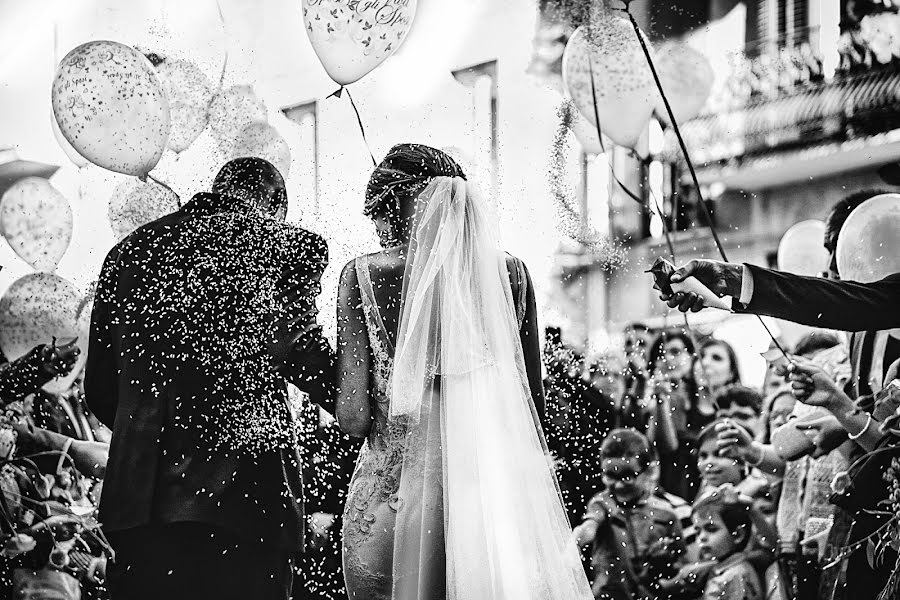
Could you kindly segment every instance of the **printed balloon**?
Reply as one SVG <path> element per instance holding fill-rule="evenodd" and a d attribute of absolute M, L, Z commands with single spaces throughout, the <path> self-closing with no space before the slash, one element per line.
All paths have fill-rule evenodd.
<path fill-rule="evenodd" d="M 255 157 L 262 158 L 272 163 L 279 171 L 284 178 L 288 177 L 291 164 L 291 155 L 289 145 L 273 126 L 266 123 L 256 123 L 248 124 L 240 133 L 235 143 L 231 158 L 248 157 Z"/>
<path fill-rule="evenodd" d="M 98 166 L 127 175 L 144 176 L 155 167 L 166 147 L 170 130 L 170 110 L 163 86 L 152 65 L 141 53 L 121 43 L 109 41 L 94 41 L 80 45 L 66 55 L 60 63 L 52 85 L 52 106 L 60 131 L 77 152 Z"/>
<path fill-rule="evenodd" d="M 210 106 L 209 119 L 210 127 L 225 154 L 231 155 L 235 143 L 243 129 L 252 123 L 267 123 L 267 113 L 265 105 L 257 96 L 250 85 L 235 85 L 219 93 L 215 98 Z"/>
<path fill-rule="evenodd" d="M 657 58 L 655 62 L 662 86 L 676 119 L 679 124 L 697 116 L 709 98 L 715 79 L 715 74 L 709 60 L 701 53 L 683 41 L 673 41 L 661 45 L 656 52 Z M 654 112 L 657 118 L 666 124 L 670 124 L 668 112 L 661 96 L 657 93 Z"/>
<path fill-rule="evenodd" d="M 381 64 L 399 48 L 409 31 L 416 11 L 417 0 L 377 0 L 357 2 L 345 0 L 302 0 L 302 7 L 304 25 L 313 48 L 329 76 L 337 83 L 343 86 L 359 80 Z"/>
<path fill-rule="evenodd" d="M 171 128 L 167 146 L 176 153 L 186 150 L 199 136 L 207 126 L 210 106 L 213 96 L 212 85 L 203 71 L 190 60 L 165 58 L 156 68 L 170 104 Z"/>
<path fill-rule="evenodd" d="M 580 26 L 568 41 L 563 57 L 563 79 L 569 94 L 580 112 L 591 124 L 596 125 L 598 115 L 602 132 L 618 145 L 633 148 L 645 130 L 653 111 L 655 85 L 639 42 L 629 21 L 601 11 L 590 26 Z M 593 71 L 594 93 L 591 88 L 591 71 Z M 596 109 L 593 101 L 596 94 Z"/>
<path fill-rule="evenodd" d="M 66 139 L 60 130 L 55 115 L 51 112 L 50 117 L 51 125 L 54 137 L 60 147 L 66 155 L 69 160 L 79 169 L 89 164 L 89 160 L 79 154 Z"/>
<path fill-rule="evenodd" d="M 841 279 L 867 283 L 877 281 L 891 274 L 900 273 L 900 194 L 892 193 L 879 195 L 869 199 L 852 211 L 841 229 L 837 245 L 837 264 Z"/>
<path fill-rule="evenodd" d="M 38 271 L 54 271 L 68 248 L 72 236 L 73 216 L 69 203 L 47 180 L 35 177 L 28 177 L 17 182 L 5 192 L 0 201 L 0 232 L 17 255 Z"/>
<path fill-rule="evenodd" d="M 175 193 L 152 181 L 144 183 L 131 181 L 127 181 L 120 184 L 116 187 L 110 199 L 108 213 L 110 224 L 116 238 L 119 242 L 138 228 L 178 209 L 178 198 Z"/>
<path fill-rule="evenodd" d="M 51 392 L 58 392 L 67 389 L 83 364 L 86 356 L 87 340 L 78 329 L 76 318 L 78 309 L 83 299 L 79 291 L 68 281 L 54 274 L 46 273 L 33 273 L 14 281 L 0 300 L 0 348 L 9 361 L 13 361 L 25 355 L 37 345 L 52 343 L 55 337 L 60 344 L 78 336 L 78 344 L 82 351 L 78 362 L 70 375 L 50 382 L 44 389 Z"/>

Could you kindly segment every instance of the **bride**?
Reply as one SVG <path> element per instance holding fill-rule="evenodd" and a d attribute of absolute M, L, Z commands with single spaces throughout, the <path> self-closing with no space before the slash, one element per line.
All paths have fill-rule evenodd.
<path fill-rule="evenodd" d="M 337 413 L 340 426 L 350 434 L 367 438 L 359 457 L 347 497 L 343 523 L 343 559 L 348 593 L 352 599 L 440 600 L 567 600 L 592 598 L 552 472 L 538 418 L 544 407 L 534 293 L 525 264 L 499 249 L 496 219 L 451 157 L 426 145 L 396 145 L 371 175 L 366 194 L 366 214 L 374 219 L 384 251 L 352 260 L 342 271 L 338 304 L 339 383 Z"/>

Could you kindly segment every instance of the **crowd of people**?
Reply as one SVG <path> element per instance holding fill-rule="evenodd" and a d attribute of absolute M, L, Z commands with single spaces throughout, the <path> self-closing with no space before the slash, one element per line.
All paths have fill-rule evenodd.
<path fill-rule="evenodd" d="M 900 402 L 900 343 L 887 328 L 899 325 L 896 315 L 872 308 L 893 305 L 893 290 L 852 288 L 849 296 L 832 282 L 801 311 L 785 300 L 794 285 L 819 286 L 812 278 L 795 279 L 752 267 L 695 260 L 675 274 L 693 274 L 710 288 L 736 298 L 736 308 L 828 327 L 806 335 L 784 353 L 777 341 L 762 386 L 746 386 L 732 345 L 681 327 L 654 331 L 639 322 L 626 326 L 620 351 L 589 358 L 564 344 L 559 329 L 544 329 L 543 357 L 539 356 L 533 291 L 525 265 L 510 257 L 514 304 L 508 329 L 522 336 L 508 347 L 525 353 L 515 395 L 527 388 L 533 397 L 508 399 L 534 407 L 523 431 L 541 422 L 533 447 L 547 452 L 595 599 L 747 600 L 869 599 L 898 597 L 896 520 L 900 514 L 900 464 L 893 453 Z M 134 589 L 161 576 L 155 569 L 191 564 L 190 548 L 237 556 L 234 568 L 256 559 L 263 584 L 285 565 L 294 570 L 292 598 L 347 599 L 349 587 L 378 590 L 391 586 L 388 563 L 373 571 L 374 547 L 394 542 L 393 521 L 402 512 L 408 432 L 385 407 L 392 391 L 392 339 L 378 310 L 379 296 L 404 289 L 402 243 L 400 253 L 372 270 L 364 259 L 342 274 L 343 312 L 360 312 L 356 330 L 340 330 L 337 357 L 345 378 L 334 383 L 332 350 L 316 326 L 303 330 L 303 365 L 296 365 L 296 346 L 269 346 L 265 352 L 285 356 L 280 368 L 317 372 L 308 382 L 288 387 L 284 413 L 263 414 L 257 440 L 228 438 L 233 448 L 202 455 L 182 443 L 178 427 L 227 436 L 236 412 L 223 413 L 221 421 L 180 424 L 180 402 L 167 407 L 174 416 L 161 417 L 148 402 L 135 409 L 107 403 L 110 397 L 141 403 L 143 396 L 121 397 L 111 342 L 92 338 L 93 380 L 77 370 L 79 350 L 73 341 L 39 345 L 23 357 L 0 365 L 0 529 L 3 535 L 0 596 L 55 589 L 61 598 L 107 598 L 107 564 L 118 562 L 119 578 Z M 246 541 L 234 542 L 229 527 L 197 529 L 206 514 L 244 515 L 249 504 L 261 506 L 252 484 L 267 476 L 264 456 L 277 456 L 272 484 L 288 486 L 259 515 L 284 512 L 270 532 L 244 522 L 252 537 L 273 536 L 271 556 Z M 428 147 L 398 146 L 389 166 L 376 169 L 372 185 L 378 189 L 443 178 L 461 188 L 465 179 L 451 159 Z M 240 465 L 242 498 L 230 496 L 225 480 L 214 504 L 184 487 L 182 463 L 195 459 L 202 473 L 214 455 L 237 481 Z M 225 168 L 217 180 L 218 191 L 195 198 L 186 210 L 207 211 L 238 193 L 243 175 Z M 135 442 L 113 435 L 136 419 L 162 419 L 149 454 L 141 455 Z M 833 251 L 846 216 L 876 191 L 842 199 L 830 212 L 825 245 Z M 130 346 L 119 350 L 148 374 L 175 377 L 154 362 L 141 366 L 146 347 Z M 138 507 L 115 504 L 144 486 L 148 525 L 135 526 Z M 283 432 L 268 426 L 282 416 L 297 423 L 285 438 L 297 447 L 265 447 Z M 683 311 L 702 309 L 701 297 L 663 293 L 662 299 Z M 190 356 L 219 369 L 224 346 L 213 344 Z M 141 478 L 159 476 L 147 456 L 175 454 L 163 473 L 167 486 Z M 325 253 L 306 259 L 311 289 L 317 289 Z M 475 352 L 452 355 L 475 366 L 459 367 L 465 375 L 491 364 Z M 179 549 L 152 528 L 179 522 Z M 105 483 L 103 517 L 115 524 L 108 538 L 94 515 Z M 400 217 L 380 213 L 384 192 L 371 200 L 377 225 Z M 283 184 L 271 189 L 272 209 L 284 216 Z M 302 492 L 291 489 L 290 464 L 302 471 Z M 199 243 L 205 230 L 191 231 L 171 244 Z M 144 556 L 162 548 L 179 555 L 174 562 Z M 283 392 L 276 371 L 254 374 Z M 247 466 L 234 457 L 240 444 L 251 444 Z M 858 301 L 873 310 L 847 312 L 836 306 Z M 106 317 L 106 299 L 94 306 L 95 325 Z M 66 389 L 49 393 L 48 382 L 72 381 Z M 402 316 L 381 308 L 395 331 Z M 164 336 L 145 336 L 140 343 L 170 344 Z M 277 226 L 255 217 L 261 236 Z M 145 298 L 169 281 L 154 278 Z M 212 380 L 242 375 L 228 368 Z M 232 563 L 198 562 L 198 570 Z M 353 338 L 367 350 L 347 352 Z M 295 322 L 316 311 L 306 304 Z M 359 543 L 347 550 L 348 529 Z M 833 260 L 829 279 L 840 279 Z M 857 331 L 846 341 L 839 329 Z M 257 409 L 236 399 L 239 410 Z M 510 483 L 492 499 L 516 488 Z M 167 506 L 162 490 L 175 495 Z M 246 314 L 250 325 L 261 313 Z M 231 391 L 255 393 L 238 385 Z"/>

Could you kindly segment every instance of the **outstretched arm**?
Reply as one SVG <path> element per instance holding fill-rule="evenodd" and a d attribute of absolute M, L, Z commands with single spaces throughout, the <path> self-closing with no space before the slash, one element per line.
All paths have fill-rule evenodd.
<path fill-rule="evenodd" d="M 335 414 L 340 428 L 351 436 L 365 437 L 371 429 L 372 414 L 368 389 L 371 358 L 360 291 L 355 268 L 355 261 L 350 261 L 343 269 L 340 280 L 337 302 L 337 398 Z"/>

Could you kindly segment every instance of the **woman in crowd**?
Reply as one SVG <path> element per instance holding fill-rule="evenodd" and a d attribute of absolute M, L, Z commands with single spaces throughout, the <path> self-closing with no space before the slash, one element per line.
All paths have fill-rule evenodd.
<path fill-rule="evenodd" d="M 723 340 L 709 339 L 701 344 L 700 349 L 694 363 L 694 377 L 703 390 L 714 397 L 726 387 L 741 383 L 737 356 L 732 346 Z"/>
<path fill-rule="evenodd" d="M 709 396 L 700 393 L 692 368 L 695 347 L 690 337 L 684 331 L 662 332 L 650 349 L 648 368 L 651 375 L 645 399 L 648 437 L 657 445 L 661 459 L 662 470 L 660 480 L 664 489 L 689 501 L 694 499 L 699 489 L 700 475 L 697 469 L 697 434 L 715 418 L 715 408 Z"/>

